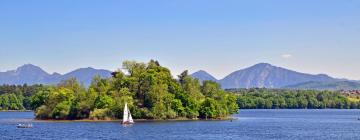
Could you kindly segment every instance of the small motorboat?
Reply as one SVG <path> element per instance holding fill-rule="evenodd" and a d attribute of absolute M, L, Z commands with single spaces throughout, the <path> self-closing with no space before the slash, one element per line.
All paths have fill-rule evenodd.
<path fill-rule="evenodd" d="M 31 124 L 19 124 L 15 126 L 18 128 L 32 128 L 34 126 Z"/>

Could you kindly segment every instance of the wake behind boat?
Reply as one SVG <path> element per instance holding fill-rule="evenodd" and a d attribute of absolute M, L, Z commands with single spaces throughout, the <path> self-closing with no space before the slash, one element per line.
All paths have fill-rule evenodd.
<path fill-rule="evenodd" d="M 123 115 L 123 119 L 122 124 L 134 124 L 134 122 L 132 118 L 132 116 L 129 109 L 128 108 L 127 103 L 125 103 L 125 105 Z"/>

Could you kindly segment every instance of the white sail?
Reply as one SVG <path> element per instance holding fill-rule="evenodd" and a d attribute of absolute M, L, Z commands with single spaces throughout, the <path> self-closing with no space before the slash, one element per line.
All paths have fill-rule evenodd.
<path fill-rule="evenodd" d="M 129 116 L 128 120 L 130 123 L 134 123 L 133 118 L 132 120 L 132 116 L 129 110 Z"/>
<path fill-rule="evenodd" d="M 133 118 L 132 120 L 132 116 L 129 109 L 128 108 L 127 104 L 126 102 L 124 109 L 123 120 L 123 124 L 134 123 Z"/>
<path fill-rule="evenodd" d="M 129 115 L 128 106 L 127 108 L 127 103 L 126 103 L 124 108 L 123 119 L 123 123 L 129 122 L 128 121 Z"/>

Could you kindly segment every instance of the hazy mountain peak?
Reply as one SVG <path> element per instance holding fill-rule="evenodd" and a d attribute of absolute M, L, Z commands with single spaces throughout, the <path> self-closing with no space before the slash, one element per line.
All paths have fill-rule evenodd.
<path fill-rule="evenodd" d="M 257 64 L 252 66 L 246 69 L 253 69 L 253 70 L 265 72 L 276 68 L 280 68 L 275 66 L 274 66 L 268 63 L 259 63 Z"/>
<path fill-rule="evenodd" d="M 257 63 L 259 64 L 255 64 L 255 65 L 251 67 L 269 67 L 269 66 L 273 67 L 274 66 L 268 63 Z"/>
<path fill-rule="evenodd" d="M 55 72 L 51 75 L 56 76 L 61 76 L 61 74 L 56 72 Z"/>
<path fill-rule="evenodd" d="M 325 75 L 313 75 L 309 74 L 301 73 L 272 65 L 267 63 L 260 63 L 250 67 L 236 71 L 225 77 L 224 79 L 220 80 L 220 82 L 223 88 L 253 88 L 251 87 L 280 88 L 289 85 L 311 81 L 320 81 L 318 82 L 327 81 L 333 81 L 338 80 Z"/>
<path fill-rule="evenodd" d="M 30 72 L 28 71 L 32 72 L 36 72 L 35 71 L 44 73 L 48 73 L 46 72 L 42 69 L 39 67 L 32 64 L 26 64 L 24 65 L 23 65 L 17 68 L 16 71 L 16 72 L 20 73 L 18 72 Z"/>
<path fill-rule="evenodd" d="M 41 67 L 31 64 L 25 64 L 21 66 L 16 69 L 29 68 L 39 68 Z"/>
<path fill-rule="evenodd" d="M 193 77 L 199 79 L 200 82 L 207 81 L 215 81 L 215 82 L 218 80 L 207 72 L 203 70 L 200 70 L 190 75 Z"/>
<path fill-rule="evenodd" d="M 24 67 L 39 67 L 32 64 L 28 63 L 29 64 L 25 64 L 19 67 L 19 68 Z"/>
<path fill-rule="evenodd" d="M 197 73 L 201 74 L 205 74 L 210 75 L 209 73 L 204 70 L 200 70 L 198 71 L 197 71 L 193 74 Z"/>
<path fill-rule="evenodd" d="M 75 78 L 74 77 L 81 83 L 85 85 L 90 85 L 91 82 L 94 76 L 99 76 L 103 78 L 107 78 L 111 77 L 111 71 L 99 69 L 97 69 L 90 67 L 86 67 L 88 68 L 80 68 L 63 75 L 62 77 L 62 81 L 63 80 L 71 78 Z"/>
<path fill-rule="evenodd" d="M 87 67 L 85 68 L 81 68 L 77 70 L 96 70 L 96 69 L 91 67 Z"/>

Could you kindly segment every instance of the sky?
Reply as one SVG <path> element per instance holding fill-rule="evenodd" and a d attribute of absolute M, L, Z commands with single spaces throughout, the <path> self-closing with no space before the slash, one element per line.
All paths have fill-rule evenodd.
<path fill-rule="evenodd" d="M 355 0 L 212 0 L 68 0 L 50 1 L 46 0 L 1 0 L 0 5 L 0 71 L 10 70 L 22 65 L 30 63 L 41 67 L 49 73 L 55 72 L 64 73 L 83 67 L 92 67 L 102 69 L 115 70 L 121 67 L 122 62 L 126 60 L 133 60 L 144 62 L 154 59 L 172 70 L 172 74 L 176 75 L 185 70 L 192 72 L 199 70 L 205 70 L 219 79 L 234 71 L 241 69 L 263 62 L 301 72 L 315 74 L 324 73 L 334 77 L 360 80 L 360 15 L 360 1 Z"/>

